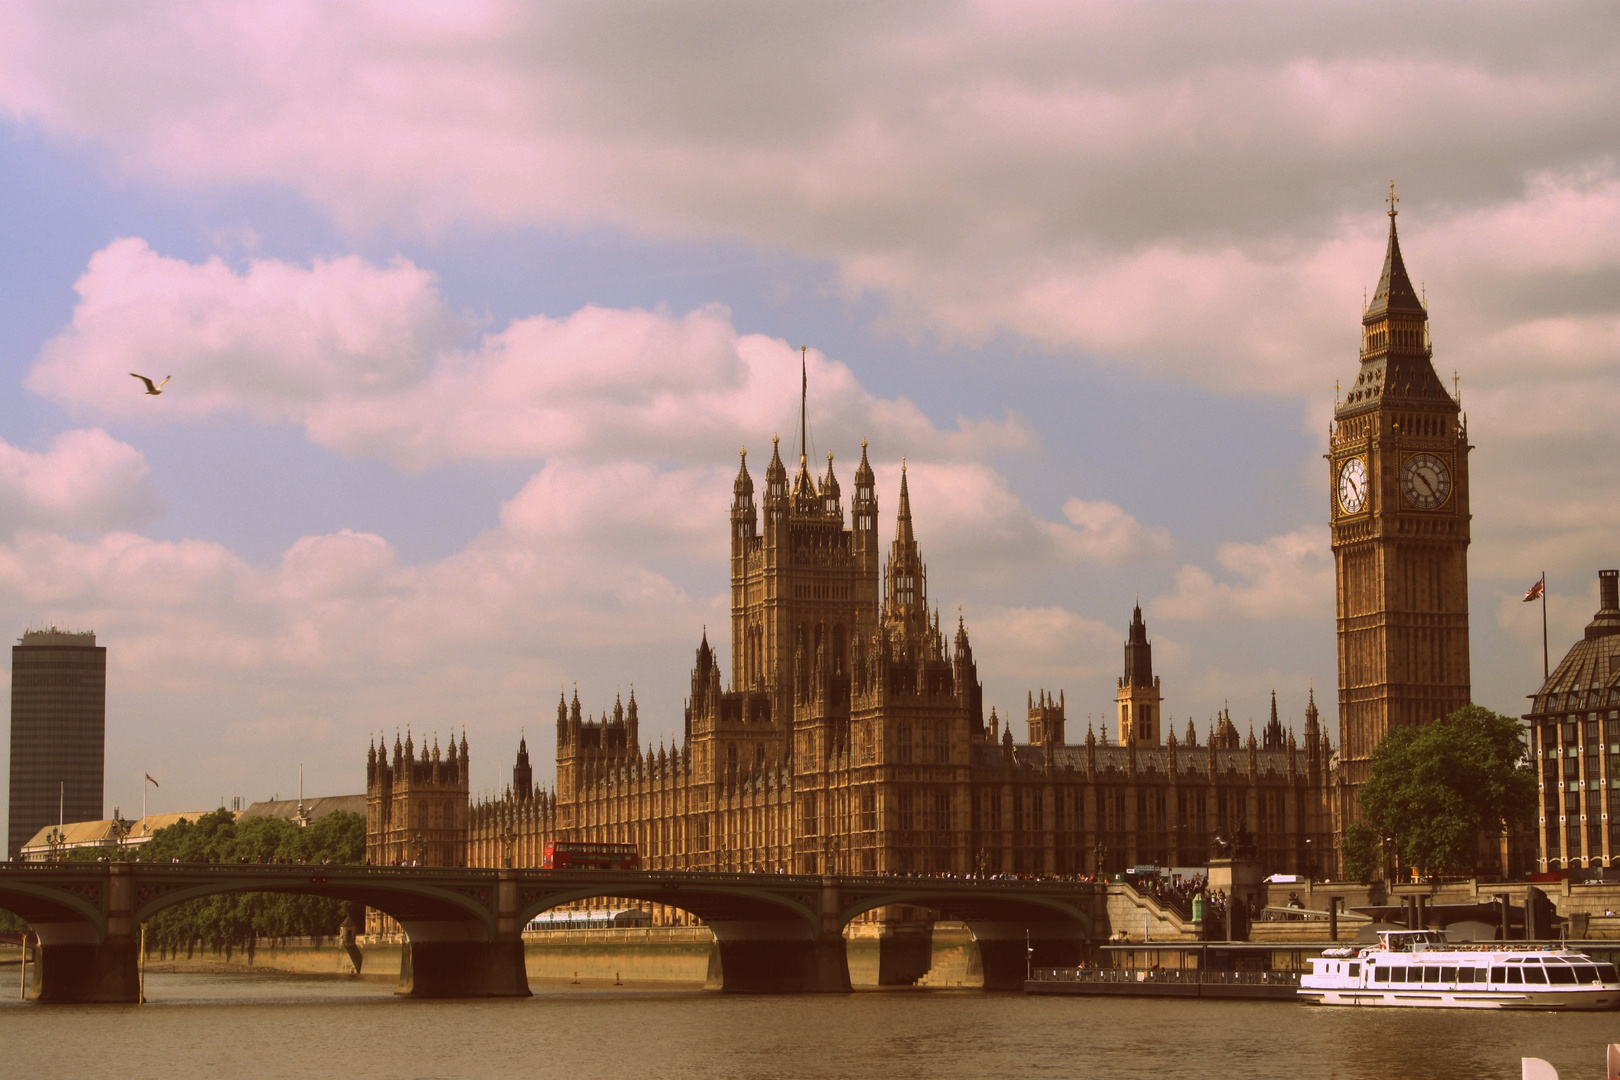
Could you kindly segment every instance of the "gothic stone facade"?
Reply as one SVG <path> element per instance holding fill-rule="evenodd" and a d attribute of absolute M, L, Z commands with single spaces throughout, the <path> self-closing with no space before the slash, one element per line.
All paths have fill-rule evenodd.
<path fill-rule="evenodd" d="M 460 846 L 420 842 L 427 858 L 482 866 L 538 866 L 551 839 L 634 842 L 648 868 L 809 873 L 949 873 L 1080 874 L 1151 864 L 1202 865 L 1217 834 L 1249 834 L 1267 871 L 1305 872 L 1332 847 L 1328 741 L 1311 702 L 1301 745 L 1273 714 L 1260 739 L 1242 738 L 1226 714 L 1200 745 L 1190 722 L 1180 741 L 1159 714 L 1160 690 L 1139 609 L 1133 619 L 1117 694 L 1118 740 L 1088 730 L 1082 743 L 1066 741 L 1064 695 L 1029 694 L 1026 743 L 992 711 L 987 719 L 967 626 L 942 630 L 914 529 L 904 469 L 900 479 L 896 533 L 880 567 L 875 479 L 863 446 L 847 525 L 831 454 L 824 475 L 813 477 L 802 452 L 792 483 L 777 451 L 767 468 L 761 508 L 744 457 L 730 505 L 732 605 L 729 686 L 706 636 L 697 649 L 680 745 L 654 750 L 641 744 L 635 695 L 599 718 L 583 715 L 578 698 L 559 701 L 556 720 L 557 786 L 549 791 L 534 784 L 526 742 L 520 742 L 511 788 L 500 798 L 467 806 L 464 786 L 451 795 L 466 810 L 430 810 L 424 821 L 454 824 Z M 374 815 L 377 859 L 410 853 L 418 800 L 444 803 L 450 769 L 463 785 L 466 743 L 448 764 L 416 762 L 398 746 L 392 766 L 374 754 L 367 789 L 389 816 Z"/>
<path fill-rule="evenodd" d="M 1391 726 L 1412 726 L 1446 715 L 1470 702 L 1467 572 L 1470 527 L 1467 429 L 1458 403 L 1433 370 L 1426 306 L 1409 280 L 1398 241 L 1392 192 L 1386 259 L 1374 297 L 1364 312 L 1359 374 L 1334 413 L 1328 458 L 1336 584 L 1340 737 L 1337 815 L 1342 825 L 1358 819 L 1355 794 L 1367 777 L 1373 751 Z"/>

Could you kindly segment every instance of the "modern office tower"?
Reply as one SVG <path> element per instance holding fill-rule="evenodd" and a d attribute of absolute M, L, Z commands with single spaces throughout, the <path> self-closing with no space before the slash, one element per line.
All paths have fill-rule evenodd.
<path fill-rule="evenodd" d="M 101 819 L 103 815 L 105 744 L 105 647 L 96 646 L 94 632 L 69 632 L 54 628 L 24 632 L 12 655 L 8 857 L 14 857 L 37 831 L 60 820 L 72 822 Z"/>

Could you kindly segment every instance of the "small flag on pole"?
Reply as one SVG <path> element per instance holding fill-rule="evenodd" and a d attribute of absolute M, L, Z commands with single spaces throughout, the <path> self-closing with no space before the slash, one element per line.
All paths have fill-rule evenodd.
<path fill-rule="evenodd" d="M 146 781 L 151 783 L 155 787 L 160 787 L 161 785 L 148 773 L 144 774 Z"/>
<path fill-rule="evenodd" d="M 1543 596 L 1545 585 L 1544 576 L 1534 584 L 1526 593 L 1523 598 L 1523 602 L 1530 602 L 1539 599 Z"/>

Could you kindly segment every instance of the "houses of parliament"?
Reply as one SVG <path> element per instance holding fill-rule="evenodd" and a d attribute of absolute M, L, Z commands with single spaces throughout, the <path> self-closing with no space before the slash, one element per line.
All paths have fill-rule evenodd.
<path fill-rule="evenodd" d="M 1359 373 L 1336 410 L 1327 466 L 1335 567 L 1339 679 L 1337 752 L 1311 698 L 1298 735 L 1273 712 L 1260 732 L 1240 732 L 1225 712 L 1204 732 L 1171 730 L 1140 607 L 1127 625 L 1111 732 L 1069 727 L 1064 692 L 1029 691 L 1022 728 L 985 706 L 968 625 L 942 623 L 916 533 L 904 466 L 898 478 L 896 527 L 885 551 L 877 531 L 879 488 L 863 442 L 847 505 L 832 455 L 813 473 L 802 437 L 791 475 L 776 444 L 758 490 L 744 454 L 728 508 L 732 619 L 724 652 L 704 637 L 696 648 L 680 743 L 654 751 L 641 743 L 635 695 L 592 716 L 575 695 L 555 706 L 556 787 L 536 785 L 525 740 L 519 742 L 510 785 L 498 799 L 470 800 L 467 745 L 372 744 L 367 761 L 368 859 L 373 863 L 540 866 L 548 841 L 635 842 L 646 868 L 810 873 L 1093 874 L 1143 865 L 1202 865 L 1218 838 L 1251 851 L 1267 872 L 1335 873 L 1336 835 L 1353 815 L 1371 751 L 1386 728 L 1439 716 L 1469 701 L 1465 556 L 1469 532 L 1466 435 L 1458 406 L 1432 369 L 1425 305 L 1410 283 L 1399 248 L 1392 195 L 1387 255 L 1376 293 L 1364 310 Z"/>

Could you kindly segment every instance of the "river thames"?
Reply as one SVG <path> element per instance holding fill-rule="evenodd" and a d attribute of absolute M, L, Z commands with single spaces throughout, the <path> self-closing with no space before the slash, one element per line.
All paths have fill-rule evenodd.
<path fill-rule="evenodd" d="M 1570 1080 L 1603 1076 L 1604 1045 L 1620 1039 L 1620 1013 L 1564 1014 L 1309 1008 L 1292 1004 L 1030 997 L 974 991 L 870 991 L 838 996 L 746 997 L 707 992 L 537 987 L 533 999 L 471 1002 L 397 1000 L 385 983 L 263 975 L 150 975 L 145 1006 L 0 1005 L 0 1038 L 6 1077 L 203 1077 L 560 1078 L 775 1078 L 817 1080 L 1054 1077 L 1153 1078 L 1157 1080 L 1275 1080 L 1322 1077 L 1349 1080 L 1517 1080 L 1522 1055 L 1547 1058 Z"/>

